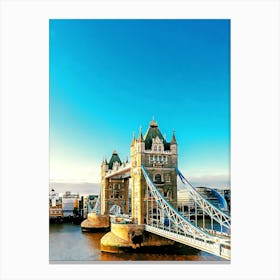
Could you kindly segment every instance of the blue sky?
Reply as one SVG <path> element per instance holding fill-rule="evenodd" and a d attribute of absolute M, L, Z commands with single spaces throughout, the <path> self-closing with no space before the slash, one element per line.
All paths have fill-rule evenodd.
<path fill-rule="evenodd" d="M 167 140 L 171 140 L 172 130 L 176 130 L 176 136 L 179 146 L 179 167 L 190 180 L 198 181 L 205 185 L 217 184 L 217 178 L 229 186 L 230 160 L 230 20 L 50 20 L 50 179 L 54 182 L 99 182 L 100 166 L 103 156 L 110 157 L 114 149 L 118 151 L 121 159 L 128 157 L 133 130 L 138 134 L 140 124 L 145 132 L 153 116 L 158 123 L 161 132 L 167 136 Z"/>

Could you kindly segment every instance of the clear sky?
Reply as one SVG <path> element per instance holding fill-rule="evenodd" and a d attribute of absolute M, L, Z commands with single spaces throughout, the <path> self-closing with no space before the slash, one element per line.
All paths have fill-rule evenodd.
<path fill-rule="evenodd" d="M 122 160 L 129 156 L 133 130 L 137 135 L 141 124 L 144 134 L 153 115 L 162 133 L 166 135 L 169 142 L 174 129 L 179 147 L 179 168 L 187 178 L 205 185 L 216 185 L 218 181 L 229 186 L 230 166 L 230 20 L 50 20 L 50 179 L 54 182 L 100 182 L 100 165 L 104 155 L 109 159 L 115 148 L 118 152 Z"/>

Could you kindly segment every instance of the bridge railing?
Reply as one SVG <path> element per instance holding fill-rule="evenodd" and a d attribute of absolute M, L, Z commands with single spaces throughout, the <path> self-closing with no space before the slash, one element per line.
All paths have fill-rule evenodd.
<path fill-rule="evenodd" d="M 146 222 L 145 229 L 148 231 L 170 239 L 195 248 L 208 252 L 226 259 L 230 259 L 230 239 L 225 239 L 221 237 L 213 235 L 201 228 L 193 224 L 185 217 L 179 213 L 161 193 L 153 183 L 149 176 L 147 171 L 142 164 L 142 169 L 147 185 L 147 195 L 146 199 L 147 207 Z M 154 213 L 154 207 L 156 204 L 156 213 Z M 166 217 L 168 221 L 164 221 Z M 150 209 L 148 208 L 150 203 Z"/>
<path fill-rule="evenodd" d="M 194 225 L 179 213 L 163 196 L 160 192 L 154 185 L 149 176 L 144 166 L 142 164 L 142 170 L 148 186 L 153 198 L 154 198 L 156 202 L 169 220 L 169 229 L 171 232 L 171 222 L 172 222 L 174 226 L 180 230 L 185 234 L 192 236 L 193 236 L 194 239 L 199 238 L 200 238 L 206 242 L 207 241 L 215 242 L 216 238 L 211 235 L 207 232 L 204 231 L 200 228 Z M 149 218 L 148 216 L 147 219 Z"/>
<path fill-rule="evenodd" d="M 219 209 L 206 199 L 198 192 L 195 189 L 192 185 L 183 175 L 179 170 L 180 169 L 176 168 L 175 169 L 179 177 L 183 183 L 186 187 L 189 193 L 193 199 L 199 206 L 202 210 L 221 225 L 221 227 L 224 227 L 230 230 L 231 224 L 231 217 Z"/>
<path fill-rule="evenodd" d="M 231 256 L 231 252 L 230 249 L 228 249 L 224 248 L 224 244 L 222 243 L 206 242 L 202 240 L 193 238 L 192 236 L 187 236 L 173 232 L 168 231 L 163 229 L 154 227 L 149 225 L 145 225 L 145 230 L 147 231 L 161 236 L 172 240 L 178 242 L 195 248 L 212 254 L 216 255 L 225 259 L 230 260 Z"/>

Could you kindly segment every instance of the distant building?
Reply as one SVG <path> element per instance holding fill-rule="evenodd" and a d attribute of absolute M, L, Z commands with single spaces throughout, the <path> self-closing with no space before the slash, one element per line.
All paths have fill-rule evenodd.
<path fill-rule="evenodd" d="M 225 199 L 227 201 L 229 212 L 231 208 L 231 188 L 229 187 L 224 187 L 220 189 L 216 189 Z"/>
<path fill-rule="evenodd" d="M 55 206 L 51 206 L 49 209 L 49 217 L 50 219 L 59 218 L 63 218 L 64 214 L 63 216 L 62 205 L 60 204 L 59 206 L 59 204 Z"/>
<path fill-rule="evenodd" d="M 57 219 L 62 220 L 63 216 L 62 205 L 62 201 L 61 197 L 59 197 L 58 193 L 56 193 L 54 189 L 52 189 L 49 196 L 49 218 L 52 220 Z"/>
<path fill-rule="evenodd" d="M 227 202 L 223 196 L 215 189 L 210 188 L 206 187 L 196 187 L 196 190 L 203 196 L 213 205 L 217 208 L 225 212 L 228 212 L 229 209 L 228 208 Z"/>
<path fill-rule="evenodd" d="M 179 212 L 186 213 L 184 212 L 188 212 L 189 208 L 191 208 L 190 209 L 194 207 L 194 202 L 191 197 L 189 193 L 186 189 L 181 189 L 183 190 L 179 190 L 177 194 L 177 204 Z"/>
<path fill-rule="evenodd" d="M 229 189 L 227 190 L 218 190 L 206 187 L 196 187 L 195 189 L 207 200 L 213 205 L 219 209 L 227 213 L 230 209 L 228 202 L 225 196 L 224 195 L 225 191 L 230 191 Z M 187 190 L 183 188 L 183 190 L 178 191 L 178 210 L 183 213 L 187 212 L 194 207 L 194 202 L 191 196 Z"/>
<path fill-rule="evenodd" d="M 74 215 L 73 211 L 75 210 L 73 209 L 79 209 L 79 194 L 71 194 L 71 192 L 70 191 L 66 191 L 64 195 L 63 193 L 62 200 L 62 208 L 64 216 L 65 217 L 69 217 Z"/>

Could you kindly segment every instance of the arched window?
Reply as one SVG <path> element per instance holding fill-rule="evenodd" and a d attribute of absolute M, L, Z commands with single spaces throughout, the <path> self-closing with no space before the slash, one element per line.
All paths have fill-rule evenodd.
<path fill-rule="evenodd" d="M 158 151 L 161 151 L 161 146 L 159 146 L 158 149 Z"/>
<path fill-rule="evenodd" d="M 166 175 L 166 182 L 170 182 L 170 175 Z"/>
<path fill-rule="evenodd" d="M 154 151 L 157 151 L 157 147 L 158 146 L 154 145 Z"/>
<path fill-rule="evenodd" d="M 155 177 L 155 182 L 157 183 L 161 183 L 161 174 L 156 174 Z"/>

